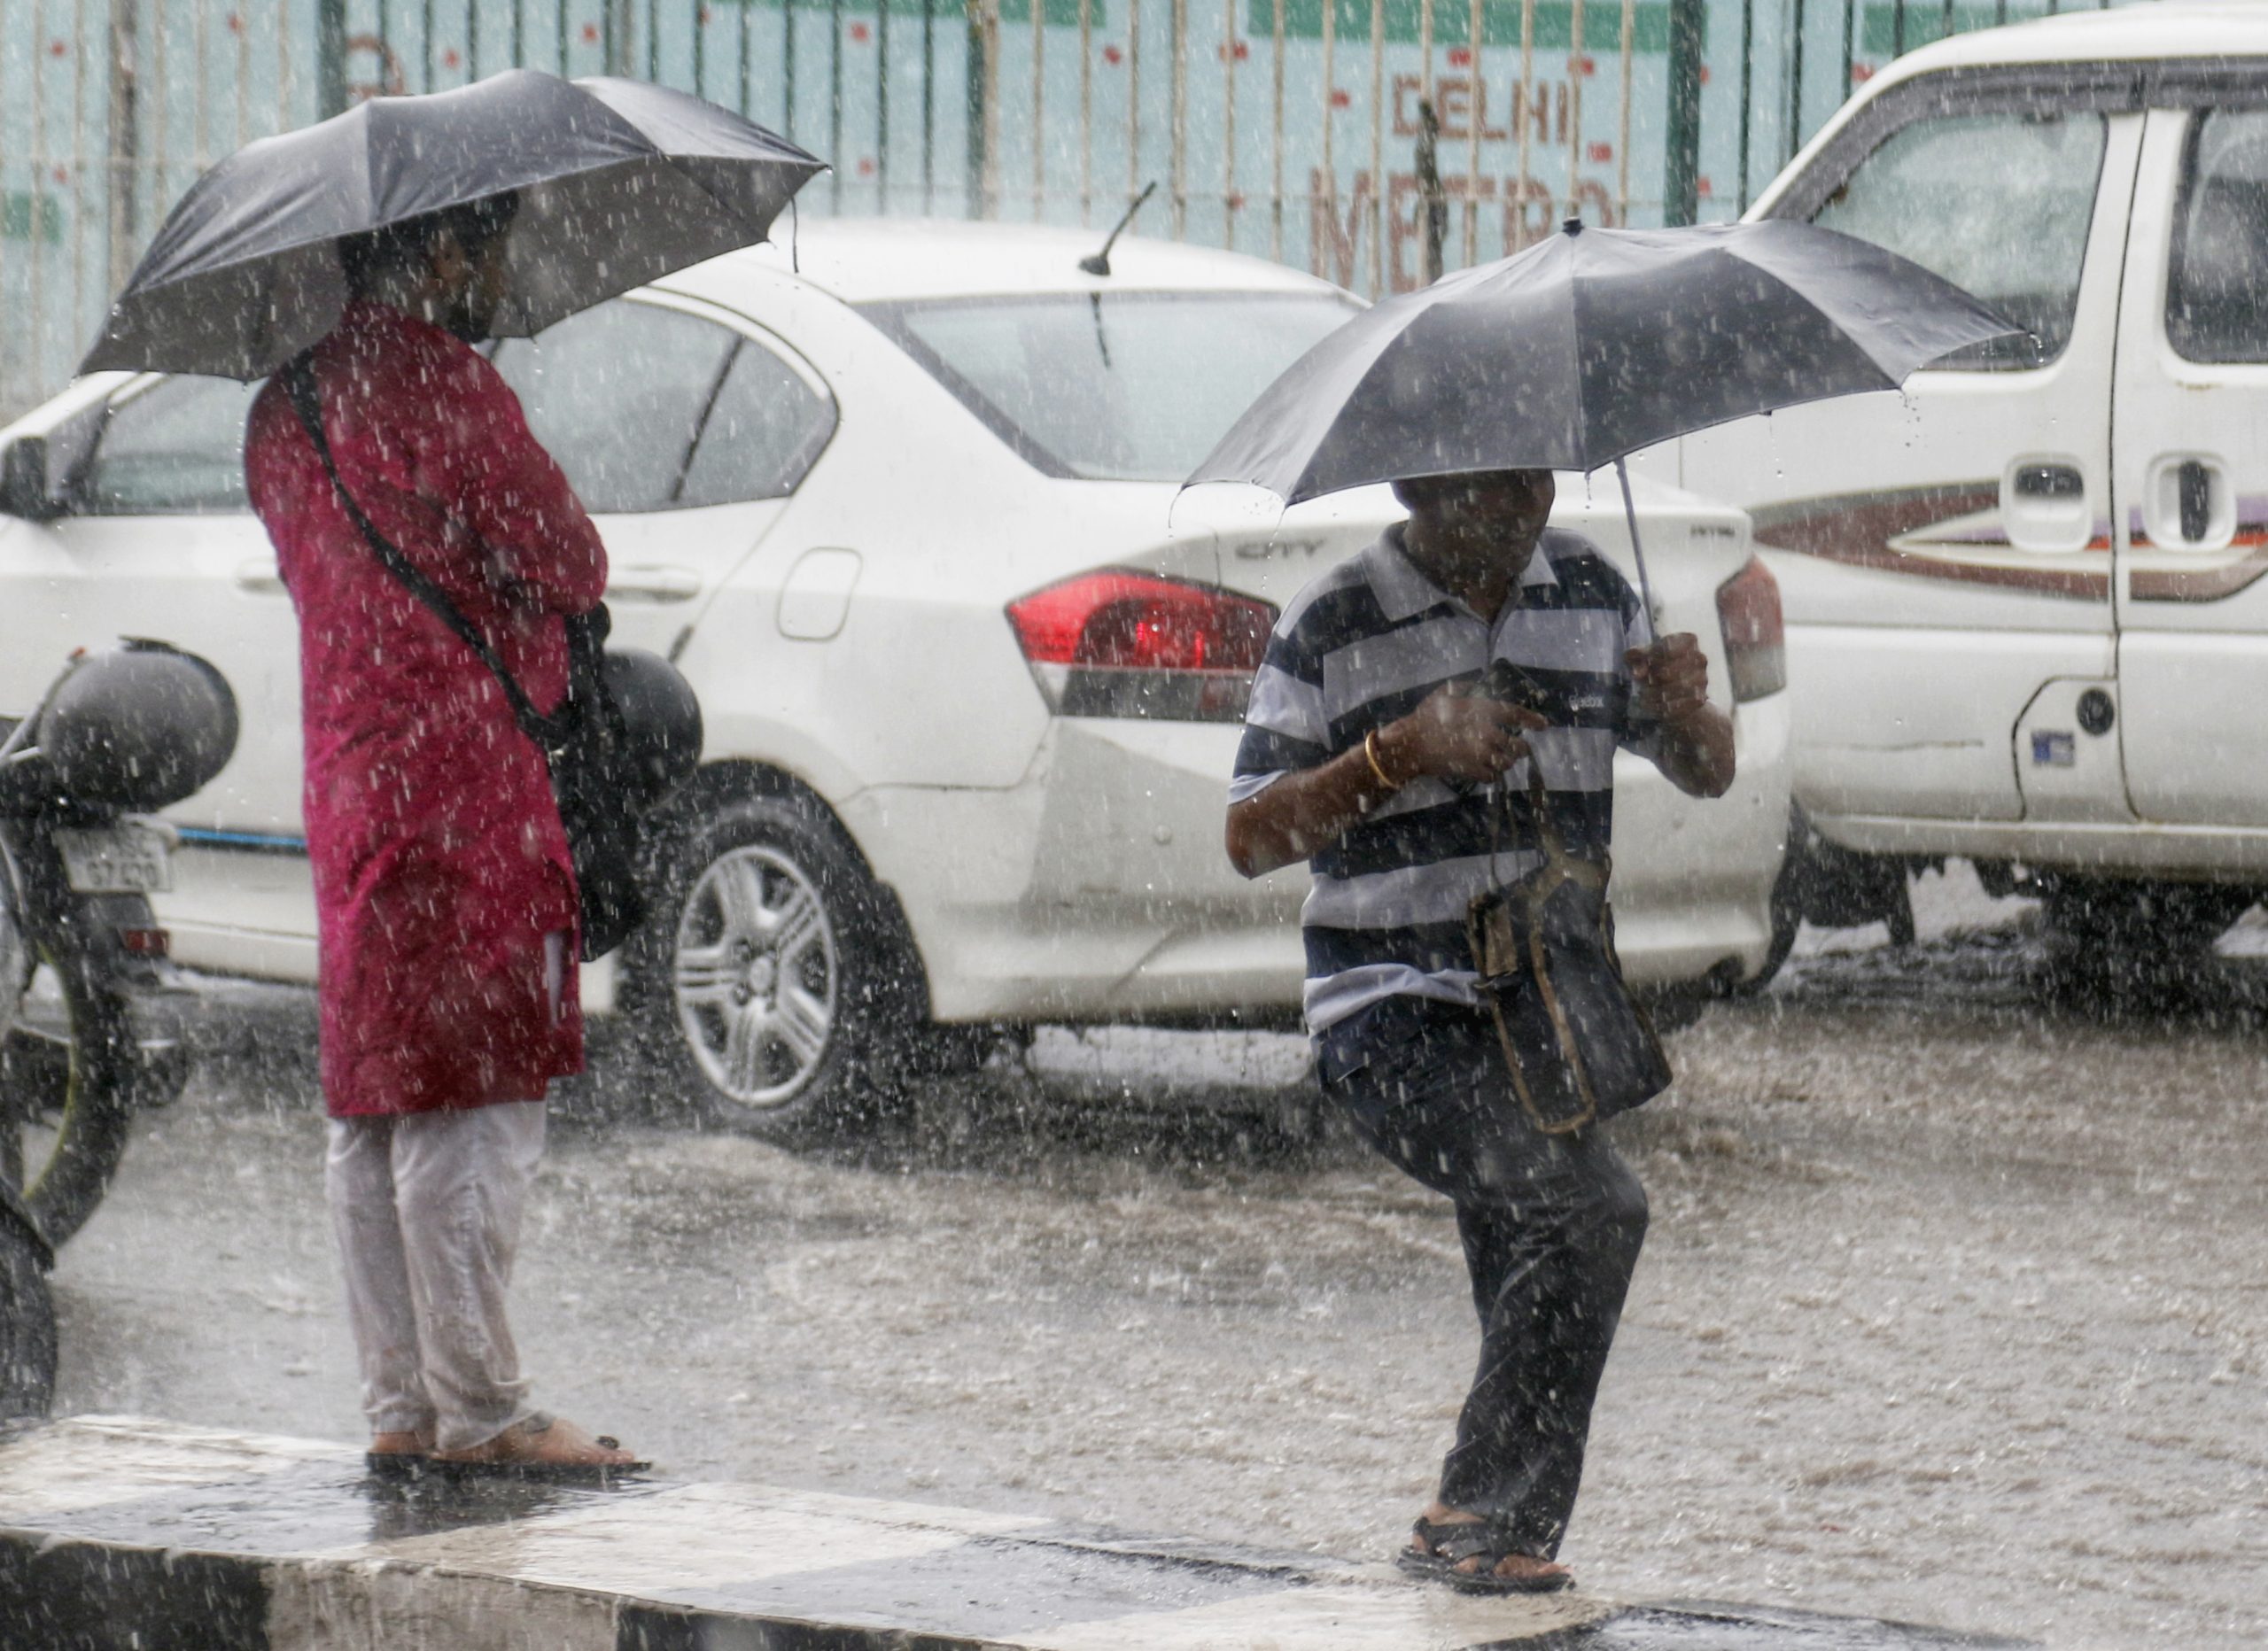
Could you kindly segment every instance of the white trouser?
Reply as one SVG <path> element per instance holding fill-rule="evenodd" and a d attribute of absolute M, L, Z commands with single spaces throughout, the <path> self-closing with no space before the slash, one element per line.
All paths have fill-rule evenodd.
<path fill-rule="evenodd" d="M 532 1414 L 506 1313 L 506 1299 L 524 1205 L 545 1142 L 546 1105 L 539 1100 L 399 1116 L 335 1119 L 330 1121 L 325 1184 L 344 1265 L 347 1308 L 358 1351 L 366 1413 L 373 1432 L 431 1430 L 439 1450 L 473 1448 Z"/>

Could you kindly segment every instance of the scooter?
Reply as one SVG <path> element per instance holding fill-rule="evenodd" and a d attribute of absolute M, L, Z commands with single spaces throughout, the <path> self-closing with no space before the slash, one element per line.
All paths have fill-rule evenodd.
<path fill-rule="evenodd" d="M 172 1100 L 188 1077 L 187 1050 L 175 1039 L 140 1035 L 136 1004 L 178 990 L 149 895 L 169 888 L 174 829 L 146 813 L 184 800 L 214 779 L 234 751 L 239 723 L 233 693 L 209 663 L 162 643 L 131 639 L 116 649 L 75 655 L 35 709 L 0 738 L 0 1420 L 44 1414 L 55 1376 L 55 1331 L 45 1278 L 58 1247 L 81 1228 L 101 1200 L 123 1155 L 136 1110 Z"/>

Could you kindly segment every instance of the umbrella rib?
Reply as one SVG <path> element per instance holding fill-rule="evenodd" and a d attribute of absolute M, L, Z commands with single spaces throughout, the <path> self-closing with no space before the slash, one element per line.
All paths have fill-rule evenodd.
<path fill-rule="evenodd" d="M 1565 334 L 1571 361 L 1570 382 L 1573 387 L 1575 456 L 1588 475 L 1593 466 L 1589 445 L 1589 410 L 1584 379 L 1580 278 L 1573 265 L 1580 254 L 1580 236 L 1562 236 L 1571 267 L 1566 285 L 1568 320 Z"/>
<path fill-rule="evenodd" d="M 731 217 L 739 218 L 742 209 L 738 204 L 725 199 L 685 168 L 684 162 L 688 159 L 707 159 L 700 157 L 679 157 L 658 149 L 654 151 L 656 158 L 667 164 L 674 174 L 681 178 L 717 205 L 719 209 Z M 804 182 L 828 168 L 824 163 L 817 163 Z M 765 234 L 768 239 L 768 223 Z"/>

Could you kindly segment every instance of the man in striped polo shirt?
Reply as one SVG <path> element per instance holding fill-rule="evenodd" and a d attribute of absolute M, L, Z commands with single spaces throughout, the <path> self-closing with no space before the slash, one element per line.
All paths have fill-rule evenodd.
<path fill-rule="evenodd" d="M 1314 880 L 1302 915 L 1308 964 L 1304 1008 L 1324 1080 L 1377 1150 L 1454 1203 L 1482 1329 L 1481 1357 L 1436 1494 L 1402 1557 L 1403 1567 L 1476 1591 L 1548 1591 L 1573 1581 L 1554 1560 L 1577 1493 L 1590 1410 L 1647 1224 L 1644 1190 L 1596 1126 L 1550 1136 L 1534 1128 L 1513 1092 L 1493 1024 L 1479 1002 L 1464 927 L 1470 898 L 1536 865 L 1534 841 L 1491 833 L 1499 794 L 1524 818 L 1530 762 L 1569 852 L 1596 858 L 1608 854 L 1616 748 L 1637 750 L 1690 794 L 1720 796 L 1734 778 L 1732 724 L 1707 701 L 1706 661 L 1690 633 L 1658 639 L 1629 585 L 1587 539 L 1544 526 L 1555 495 L 1549 470 L 1412 479 L 1395 485 L 1410 519 L 1302 590 L 1278 623 L 1254 683 L 1229 802 L 1227 852 L 1247 877 L 1307 859 Z M 1496 661 L 1524 674 L 1534 707 L 1508 703 L 1478 691 Z"/>

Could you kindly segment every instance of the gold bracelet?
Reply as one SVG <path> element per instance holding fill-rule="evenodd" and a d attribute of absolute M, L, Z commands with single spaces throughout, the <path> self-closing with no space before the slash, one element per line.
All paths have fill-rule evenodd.
<path fill-rule="evenodd" d="M 1379 758 L 1377 744 L 1379 732 L 1374 729 L 1365 734 L 1363 748 L 1370 767 L 1379 784 L 1390 793 L 1400 789 L 1399 784 L 1387 775 Z"/>

